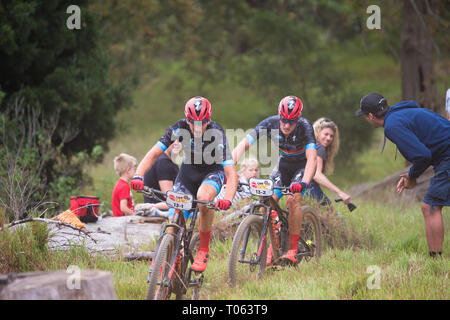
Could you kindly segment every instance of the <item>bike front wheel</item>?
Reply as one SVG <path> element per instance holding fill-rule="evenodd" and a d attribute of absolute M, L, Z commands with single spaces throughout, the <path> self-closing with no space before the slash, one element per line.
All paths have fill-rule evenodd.
<path fill-rule="evenodd" d="M 154 258 L 155 260 L 153 264 L 151 274 L 149 279 L 149 283 L 146 300 L 164 300 L 169 299 L 172 291 L 171 285 L 172 287 L 171 281 L 168 281 L 168 277 L 171 267 L 170 262 L 175 248 L 173 235 L 169 234 L 164 234 L 158 250 Z"/>
<path fill-rule="evenodd" d="M 233 239 L 232 246 L 230 254 L 228 272 L 228 281 L 230 286 L 234 286 L 237 282 L 255 279 L 260 279 L 266 267 L 267 251 L 267 242 L 264 240 L 260 248 L 259 244 L 263 228 L 263 219 L 261 216 L 253 215 L 249 215 L 242 221 L 237 230 Z"/>

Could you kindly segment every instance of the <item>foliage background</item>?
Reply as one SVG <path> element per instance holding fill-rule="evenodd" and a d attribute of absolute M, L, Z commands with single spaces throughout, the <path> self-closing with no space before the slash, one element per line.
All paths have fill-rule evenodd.
<path fill-rule="evenodd" d="M 382 9 L 382 30 L 368 30 L 366 25 L 368 1 L 352 1 L 270 0 L 262 1 L 176 0 L 100 1 L 96 2 L 56 0 L 0 1 L 0 109 L 4 126 L 12 129 L 2 135 L 2 146 L 9 146 L 11 156 L 25 157 L 13 138 L 19 135 L 12 110 L 15 100 L 23 99 L 22 109 L 28 106 L 39 113 L 37 120 L 41 136 L 50 136 L 45 142 L 36 140 L 27 147 L 36 150 L 35 163 L 25 162 L 28 167 L 44 167 L 36 175 L 33 200 L 28 203 L 28 208 L 43 199 L 57 200 L 61 207 L 67 206 L 70 195 L 94 188 L 105 189 L 94 175 L 92 180 L 85 169 L 104 160 L 108 163 L 112 161 L 113 153 L 127 152 L 140 158 L 167 126 L 182 116 L 183 105 L 191 96 L 202 95 L 209 98 L 214 108 L 213 116 L 223 127 L 249 129 L 264 118 L 275 113 L 279 100 L 286 95 L 298 95 L 304 102 L 304 116 L 312 122 L 323 116 L 333 119 L 339 126 L 344 152 L 337 159 L 339 168 L 354 168 L 357 155 L 369 148 L 374 130 L 353 116 L 360 97 L 370 91 L 382 92 L 392 103 L 399 99 L 399 41 L 401 26 L 401 3 L 394 1 L 375 1 Z M 440 51 L 436 61 L 440 92 L 448 85 L 448 40 L 437 27 L 448 24 L 448 12 L 443 5 L 434 5 L 436 19 L 426 20 L 434 27 L 432 34 Z M 70 30 L 65 26 L 69 15 L 66 10 L 71 3 L 81 8 L 81 30 Z M 149 142 L 134 151 L 129 144 L 121 150 L 115 147 L 118 141 L 139 139 L 146 135 Z M 17 176 L 28 169 L 4 156 L 3 168 L 14 167 Z M 44 123 L 55 114 L 55 130 L 50 130 Z M 23 123 L 32 123 L 30 116 L 24 115 Z M 36 135 L 27 128 L 21 135 Z M 8 198 L 4 189 L 0 194 L 2 199 Z M 16 180 L 12 189 L 18 189 L 20 184 Z"/>

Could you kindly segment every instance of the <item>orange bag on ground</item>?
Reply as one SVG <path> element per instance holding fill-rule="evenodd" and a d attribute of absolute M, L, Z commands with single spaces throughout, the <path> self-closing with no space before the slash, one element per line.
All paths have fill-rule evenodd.
<path fill-rule="evenodd" d="M 55 217 L 53 219 L 66 223 L 71 224 L 79 228 L 86 228 L 85 226 L 76 215 L 77 214 L 73 213 L 70 209 L 68 210 L 67 210 Z"/>

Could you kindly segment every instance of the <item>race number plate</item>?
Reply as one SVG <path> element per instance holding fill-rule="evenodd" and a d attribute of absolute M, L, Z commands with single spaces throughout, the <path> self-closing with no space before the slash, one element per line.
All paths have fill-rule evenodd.
<path fill-rule="evenodd" d="M 250 193 L 254 195 L 261 196 L 271 196 L 273 193 L 273 181 L 269 179 L 261 179 L 251 178 L 249 181 L 250 189 Z"/>
<path fill-rule="evenodd" d="M 192 208 L 193 200 L 193 196 L 191 195 L 169 191 L 168 190 L 167 195 L 166 202 L 169 207 L 172 207 L 176 209 L 186 210 L 190 210 Z"/>

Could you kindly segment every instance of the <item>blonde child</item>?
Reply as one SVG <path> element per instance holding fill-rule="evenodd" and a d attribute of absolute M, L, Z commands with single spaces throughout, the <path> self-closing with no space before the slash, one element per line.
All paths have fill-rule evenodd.
<path fill-rule="evenodd" d="M 112 197 L 112 209 L 114 217 L 118 217 L 126 215 L 130 215 L 134 214 L 134 205 L 133 196 L 130 188 L 129 183 L 132 179 L 136 171 L 137 165 L 138 164 L 136 158 L 124 153 L 114 158 L 114 168 L 116 172 L 120 177 L 115 186 L 113 190 Z"/>
<path fill-rule="evenodd" d="M 239 172 L 238 171 L 239 182 L 244 183 L 248 183 L 250 178 L 258 178 L 260 169 L 259 166 L 259 162 L 254 158 L 247 158 L 242 161 Z M 250 198 L 251 196 L 248 186 L 242 186 L 241 191 L 237 191 L 233 200 L 233 205 L 238 200 Z M 223 199 L 225 193 L 226 187 L 226 183 L 222 188 L 219 194 L 215 199 Z"/>
<path fill-rule="evenodd" d="M 238 173 L 239 178 L 239 182 L 248 183 L 250 178 L 258 178 L 259 176 L 260 169 L 258 160 L 254 158 L 245 158 L 241 164 L 240 169 Z M 244 198 L 250 198 L 251 195 L 248 187 L 243 186 L 241 192 L 237 192 L 235 196 L 234 201 Z"/>

